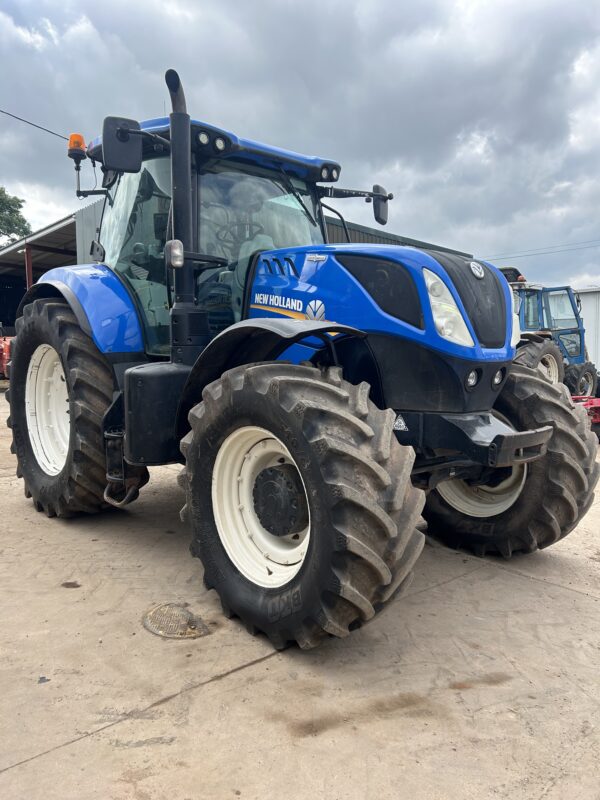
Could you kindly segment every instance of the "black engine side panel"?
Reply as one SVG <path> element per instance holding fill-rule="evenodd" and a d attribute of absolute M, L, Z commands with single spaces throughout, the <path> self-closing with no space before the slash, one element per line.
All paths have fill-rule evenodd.
<path fill-rule="evenodd" d="M 345 339 L 336 344 L 336 351 L 343 368 L 344 377 L 351 382 L 367 381 L 372 386 L 371 399 L 381 408 L 391 407 L 396 410 L 408 410 L 444 413 L 462 413 L 476 411 L 488 411 L 494 406 L 499 392 L 503 385 L 510 362 L 472 362 L 439 354 L 418 344 L 391 336 L 370 334 L 366 340 Z M 466 387 L 466 376 L 472 370 L 477 370 L 479 377 L 477 385 L 471 390 Z M 504 372 L 504 378 L 496 388 L 492 383 L 493 377 L 501 368 Z"/>

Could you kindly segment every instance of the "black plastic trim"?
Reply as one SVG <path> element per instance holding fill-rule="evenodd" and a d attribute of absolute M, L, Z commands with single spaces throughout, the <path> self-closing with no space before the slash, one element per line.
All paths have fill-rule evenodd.
<path fill-rule="evenodd" d="M 92 332 L 90 324 L 86 314 L 80 302 L 73 291 L 67 285 L 60 281 L 56 280 L 45 280 L 44 282 L 33 285 L 24 295 L 17 309 L 16 318 L 22 315 L 23 307 L 37 299 L 56 296 L 64 298 L 71 308 L 76 317 L 81 328 L 88 336 L 92 337 Z M 53 287 L 54 291 L 51 292 L 47 291 L 47 287 Z"/>

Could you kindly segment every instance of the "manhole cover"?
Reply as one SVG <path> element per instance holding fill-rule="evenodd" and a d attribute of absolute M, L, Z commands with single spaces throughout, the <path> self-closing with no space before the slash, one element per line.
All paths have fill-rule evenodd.
<path fill-rule="evenodd" d="M 210 634 L 210 630 L 200 617 L 195 615 L 185 607 L 174 603 L 168 603 L 155 606 L 146 613 L 142 620 L 145 628 L 153 634 L 167 638 L 180 639 L 198 638 Z"/>

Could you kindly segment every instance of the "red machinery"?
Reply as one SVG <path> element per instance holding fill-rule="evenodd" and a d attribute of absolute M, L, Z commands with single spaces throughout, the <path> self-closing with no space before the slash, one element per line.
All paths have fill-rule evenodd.
<path fill-rule="evenodd" d="M 0 379 L 4 378 L 8 378 L 8 363 L 10 360 L 10 353 L 12 337 L 0 336 Z"/>

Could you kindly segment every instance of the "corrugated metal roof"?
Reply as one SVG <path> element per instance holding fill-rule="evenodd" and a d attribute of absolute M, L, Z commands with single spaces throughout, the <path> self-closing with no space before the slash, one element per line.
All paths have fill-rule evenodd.
<path fill-rule="evenodd" d="M 25 270 L 24 251 L 26 245 L 30 246 L 31 251 L 34 281 L 50 268 L 57 266 L 76 263 L 76 229 L 75 214 L 72 214 L 25 237 L 0 249 L 0 274 L 22 276 Z"/>

